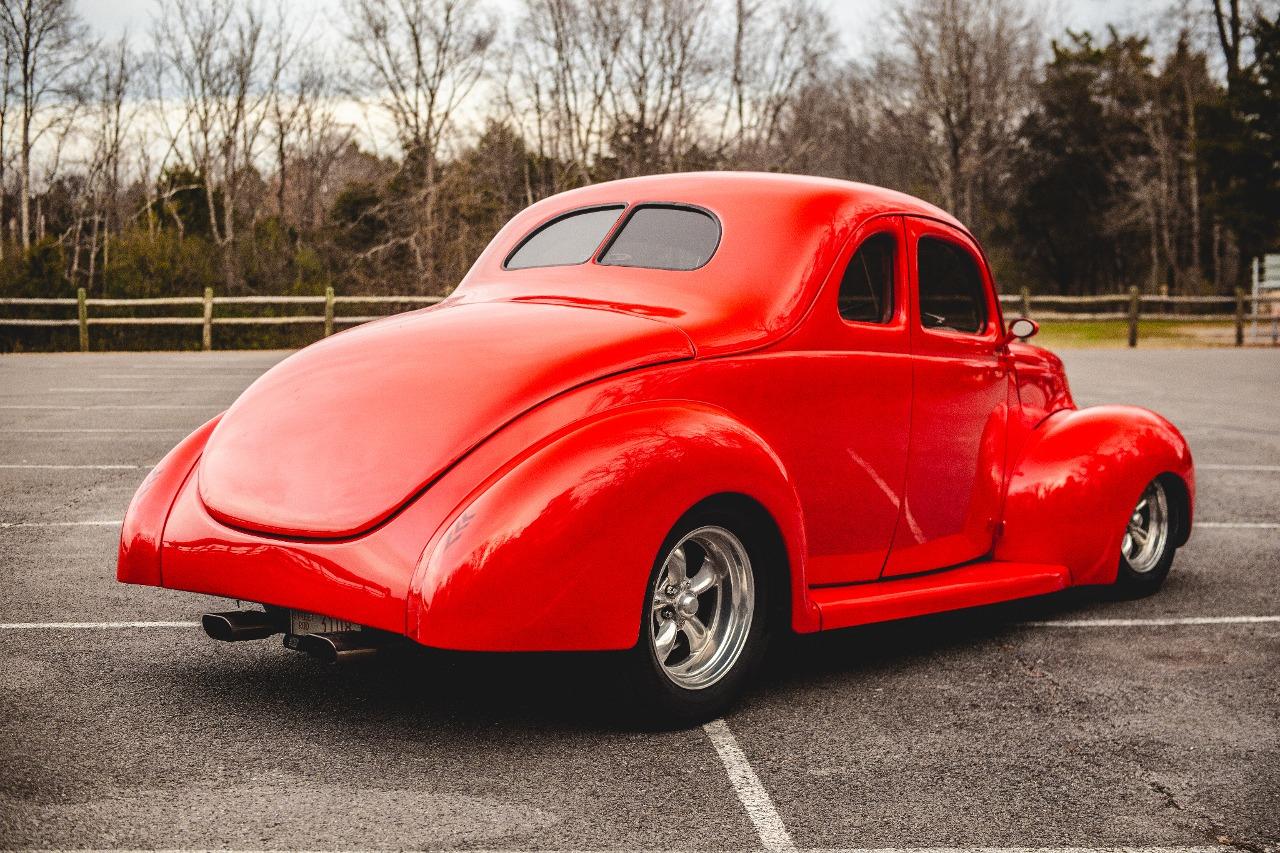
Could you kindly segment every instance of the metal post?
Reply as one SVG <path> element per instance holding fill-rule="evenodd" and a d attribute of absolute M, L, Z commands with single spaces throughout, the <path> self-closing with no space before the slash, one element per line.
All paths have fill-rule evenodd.
<path fill-rule="evenodd" d="M 89 352 L 89 346 L 87 296 L 86 289 L 82 287 L 77 289 L 77 300 L 79 335 L 79 346 L 81 352 Z"/>
<path fill-rule="evenodd" d="M 1138 338 L 1138 327 L 1140 311 L 1140 294 L 1139 290 L 1136 286 L 1129 289 L 1128 335 L 1128 345 L 1131 349 L 1137 346 Z"/>
<path fill-rule="evenodd" d="M 1245 296 L 1243 289 L 1237 288 L 1235 292 L 1236 298 L 1235 327 L 1235 346 L 1242 347 L 1244 343 Z"/>
<path fill-rule="evenodd" d="M 211 352 L 212 346 L 213 288 L 205 288 L 203 300 L 202 350 Z"/>
<path fill-rule="evenodd" d="M 327 286 L 325 290 L 324 334 L 325 338 L 333 334 L 334 320 L 334 290 L 332 286 Z"/>
<path fill-rule="evenodd" d="M 1031 317 L 1030 295 L 1029 287 L 1023 286 L 1020 291 L 1022 310 L 1022 316 L 1029 318 Z"/>

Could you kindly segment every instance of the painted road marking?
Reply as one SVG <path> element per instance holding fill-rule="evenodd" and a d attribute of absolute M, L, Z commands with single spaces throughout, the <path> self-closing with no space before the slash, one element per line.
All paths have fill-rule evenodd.
<path fill-rule="evenodd" d="M 1193 529 L 1202 527 L 1213 529 L 1280 529 L 1280 523 L 1276 522 L 1194 522 Z"/>
<path fill-rule="evenodd" d="M 1280 623 L 1280 615 L 1259 615 L 1255 616 L 1217 616 L 1128 619 L 1080 619 L 1029 621 L 1016 624 L 1027 627 L 1063 628 L 1149 627 L 1237 624 Z"/>
<path fill-rule="evenodd" d="M 1206 463 L 1194 465 L 1197 470 L 1232 471 L 1262 472 L 1273 473 L 1280 472 L 1280 465 L 1227 464 L 1220 464 Z"/>
<path fill-rule="evenodd" d="M 19 623 L 0 623 L 0 630 L 89 630 L 112 629 L 145 628 L 191 628 L 200 626 L 200 622 L 188 621 L 137 621 L 133 622 L 41 622 Z"/>
<path fill-rule="evenodd" d="M 764 849 L 768 851 L 795 851 L 796 847 L 781 818 L 772 800 L 745 756 L 731 730 L 722 719 L 717 719 L 703 726 L 723 765 L 733 788 L 756 830 Z"/>
<path fill-rule="evenodd" d="M 17 528 L 38 528 L 92 526 L 109 526 L 113 527 L 120 526 L 121 522 L 117 520 L 87 520 L 83 521 L 26 522 L 0 522 L 0 529 Z"/>
<path fill-rule="evenodd" d="M 155 467 L 151 464 L 112 464 L 108 465 L 92 464 L 85 465 L 67 464 L 0 464 L 0 469 L 39 470 L 129 470 L 149 468 Z"/>
<path fill-rule="evenodd" d="M 83 405 L 61 404 L 6 404 L 0 405 L 0 410 L 51 410 L 74 411 L 99 410 L 206 410 L 225 407 L 225 404 L 206 403 L 208 404 L 103 404 Z"/>
<path fill-rule="evenodd" d="M 190 431 L 184 427 L 158 428 L 65 428 L 55 427 L 53 428 L 0 428 L 0 433 L 25 434 L 66 434 L 70 433 L 101 434 L 163 433 L 185 433 Z"/>

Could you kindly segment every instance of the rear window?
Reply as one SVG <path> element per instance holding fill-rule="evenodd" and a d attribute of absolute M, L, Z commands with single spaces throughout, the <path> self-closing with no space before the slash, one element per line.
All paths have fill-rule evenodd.
<path fill-rule="evenodd" d="M 601 256 L 599 264 L 684 271 L 696 269 L 706 264 L 716 251 L 721 235 L 720 223 L 709 213 L 694 208 L 666 205 L 644 205 L 636 208 Z"/>
<path fill-rule="evenodd" d="M 618 218 L 623 205 L 615 205 L 571 212 L 542 226 L 522 242 L 508 258 L 504 265 L 506 269 L 514 269 L 581 264 L 589 260 Z"/>

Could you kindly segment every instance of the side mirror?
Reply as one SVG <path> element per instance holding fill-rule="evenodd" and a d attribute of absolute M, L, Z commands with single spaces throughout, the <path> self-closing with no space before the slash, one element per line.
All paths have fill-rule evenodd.
<path fill-rule="evenodd" d="M 1002 346 L 1010 343 L 1015 339 L 1025 340 L 1033 336 L 1038 332 L 1039 328 L 1038 324 L 1034 321 L 1028 318 L 1017 318 L 1010 322 L 1006 333 L 1001 342 Z"/>

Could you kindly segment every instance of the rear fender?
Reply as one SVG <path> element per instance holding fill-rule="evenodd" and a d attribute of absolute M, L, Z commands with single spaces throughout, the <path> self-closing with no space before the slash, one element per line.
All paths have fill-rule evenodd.
<path fill-rule="evenodd" d="M 994 552 L 997 560 L 1066 565 L 1074 584 L 1105 584 L 1115 581 L 1126 522 L 1146 484 L 1159 475 L 1171 475 L 1185 488 L 1186 511 L 1174 536 L 1180 545 L 1189 534 L 1194 493 L 1194 473 L 1191 452 L 1184 438 L 1172 424 L 1153 412 L 1132 406 L 1107 405 L 1053 413 L 1032 433 L 1011 473 L 1005 504 L 1003 532 Z"/>
<path fill-rule="evenodd" d="M 681 401 L 624 407 L 576 424 L 530 450 L 480 486 L 457 508 L 424 550 L 409 593 L 406 633 L 427 646 L 463 650 L 508 651 L 596 650 L 631 648 L 637 641 L 645 586 L 663 540 L 686 510 L 713 494 L 738 493 L 755 500 L 772 516 L 782 537 L 790 568 L 793 621 L 801 631 L 817 629 L 817 615 L 804 593 L 802 556 L 804 549 L 799 501 L 782 465 L 760 437 L 720 409 Z"/>
<path fill-rule="evenodd" d="M 161 540 L 165 524 L 176 497 L 201 455 L 210 435 L 223 415 L 219 414 L 193 432 L 170 451 L 147 475 L 133 497 L 123 520 L 118 554 L 117 579 L 122 582 L 156 586 L 161 586 Z"/>

